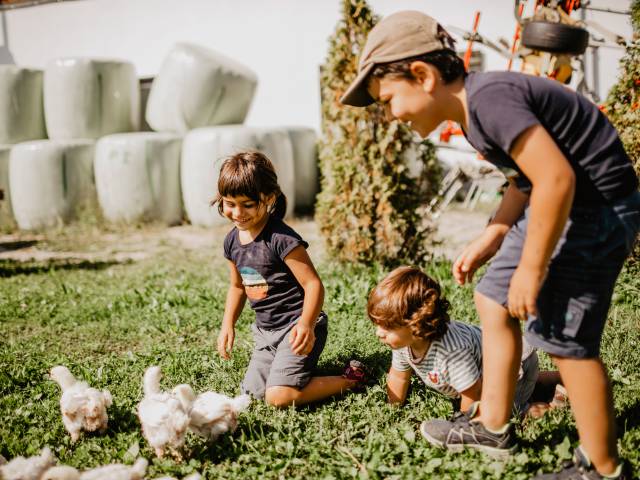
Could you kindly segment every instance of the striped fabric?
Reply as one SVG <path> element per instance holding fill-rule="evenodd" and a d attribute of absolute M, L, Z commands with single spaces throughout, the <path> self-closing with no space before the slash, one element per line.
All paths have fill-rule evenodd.
<path fill-rule="evenodd" d="M 481 329 L 477 326 L 455 321 L 451 321 L 446 334 L 438 340 L 432 342 L 427 353 L 422 360 L 414 358 L 409 346 L 392 351 L 392 367 L 399 371 L 413 370 L 427 386 L 451 398 L 459 397 L 459 393 L 471 387 L 481 376 L 482 364 Z M 535 351 L 523 340 L 523 361 Z M 522 377 L 522 366 L 518 377 Z"/>

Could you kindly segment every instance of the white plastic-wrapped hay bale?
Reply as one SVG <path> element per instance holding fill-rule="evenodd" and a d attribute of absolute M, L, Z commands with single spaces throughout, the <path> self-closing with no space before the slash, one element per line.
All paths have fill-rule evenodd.
<path fill-rule="evenodd" d="M 288 199 L 287 215 L 291 213 L 295 204 L 295 193 L 293 181 L 293 157 L 291 143 L 286 131 L 279 129 L 273 129 L 246 127 L 239 125 L 231 125 L 196 129 L 188 133 L 184 138 L 181 163 L 181 181 L 185 210 L 191 223 L 202 226 L 225 225 L 228 221 L 219 215 L 216 207 L 211 207 L 210 202 L 216 195 L 220 167 L 225 158 L 244 150 L 257 150 L 266 154 L 274 164 L 281 189 Z"/>
<path fill-rule="evenodd" d="M 31 140 L 46 138 L 43 103 L 43 72 L 39 70 L 18 67 L 13 65 L 0 65 L 0 144 L 11 144 Z"/>
<path fill-rule="evenodd" d="M 11 149 L 9 165 L 9 177 L 11 201 L 16 222 L 21 229 L 30 230 L 52 227 L 70 221 L 84 209 L 95 204 L 95 189 L 93 179 L 93 168 L 94 142 L 90 140 L 41 140 L 17 144 Z"/>
<path fill-rule="evenodd" d="M 219 53 L 201 46 L 185 43 L 176 44 L 166 58 L 153 82 L 147 103 L 146 120 L 153 130 L 183 133 L 199 127 L 227 124 L 240 124 L 244 122 L 252 101 L 257 83 L 257 75 L 245 66 Z"/>
<path fill-rule="evenodd" d="M 95 139 L 105 135 L 121 132 L 131 132 L 139 129 L 140 115 L 140 95 L 138 79 L 133 65 L 126 61 L 83 58 L 58 58 L 47 65 L 44 76 L 44 103 L 46 124 L 49 138 L 56 139 L 88 138 Z"/>
<path fill-rule="evenodd" d="M 94 167 L 96 184 L 99 202 L 105 218 L 113 222 L 131 223 L 149 221 L 159 221 L 171 225 L 179 223 L 182 218 L 182 206 L 179 177 L 181 144 L 182 140 L 180 136 L 172 133 L 139 132 L 110 135 L 102 138 L 97 143 Z"/>
<path fill-rule="evenodd" d="M 12 145 L 0 145 L 0 228 L 9 228 L 14 227 L 15 222 L 11 205 L 9 178 L 9 158 Z"/>
<path fill-rule="evenodd" d="M 301 211 L 307 211 L 314 207 L 316 196 L 319 190 L 319 173 L 317 149 L 316 143 L 317 139 L 316 132 L 312 128 L 304 127 L 287 127 L 285 128 L 290 138 L 293 150 L 294 168 L 295 198 L 295 207 Z"/>

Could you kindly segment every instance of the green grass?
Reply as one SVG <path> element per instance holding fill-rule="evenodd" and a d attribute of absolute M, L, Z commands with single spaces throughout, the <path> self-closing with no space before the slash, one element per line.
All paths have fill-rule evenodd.
<path fill-rule="evenodd" d="M 366 390 L 311 407 L 278 411 L 256 402 L 241 418 L 238 431 L 209 446 L 197 437 L 188 437 L 184 463 L 155 459 L 140 430 L 135 411 L 141 396 L 141 377 L 148 365 L 161 365 L 166 388 L 185 381 L 199 390 L 209 389 L 235 395 L 251 352 L 250 324 L 254 315 L 247 306 L 238 324 L 238 334 L 232 361 L 222 361 L 215 352 L 215 340 L 223 313 L 227 271 L 218 251 L 174 251 L 138 263 L 20 263 L 0 259 L 0 453 L 7 458 L 35 454 L 48 444 L 60 461 L 83 469 L 115 461 L 131 462 L 137 453 L 151 460 L 148 478 L 163 474 L 182 475 L 198 470 L 210 478 L 418 478 L 528 478 L 541 468 L 549 472 L 569 455 L 578 438 L 569 411 L 556 411 L 541 420 L 518 425 L 521 451 L 507 462 L 496 462 L 473 452 L 455 455 L 430 447 L 420 436 L 417 429 L 421 419 L 448 416 L 452 410 L 448 401 L 414 381 L 406 406 L 394 409 L 385 404 L 384 378 L 391 352 L 377 341 L 364 311 L 367 292 L 384 273 L 381 269 L 344 268 L 326 264 L 318 265 L 327 290 L 325 309 L 331 318 L 329 339 L 320 361 L 321 373 L 339 373 L 346 359 L 356 356 L 371 366 L 378 383 Z M 603 345 L 603 354 L 614 380 L 621 452 L 630 461 L 636 477 L 640 475 L 640 271 L 624 271 L 617 288 Z M 73 445 L 63 428 L 58 407 L 59 387 L 45 377 L 50 367 L 64 363 L 77 376 L 113 393 L 109 428 L 104 436 L 86 435 Z M 433 262 L 427 270 L 440 281 L 452 303 L 452 318 L 476 322 L 471 289 L 454 287 L 447 262 Z"/>

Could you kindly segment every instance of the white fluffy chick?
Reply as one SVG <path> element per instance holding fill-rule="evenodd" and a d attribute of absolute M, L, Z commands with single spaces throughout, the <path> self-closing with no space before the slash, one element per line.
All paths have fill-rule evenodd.
<path fill-rule="evenodd" d="M 144 478 L 148 464 L 148 461 L 144 458 L 138 458 L 132 466 L 121 464 L 112 464 L 99 467 L 83 472 L 80 476 L 79 480 L 142 480 Z"/>
<path fill-rule="evenodd" d="M 41 478 L 41 480 L 80 480 L 80 472 L 76 468 L 69 466 L 63 465 L 59 465 L 48 469 Z"/>
<path fill-rule="evenodd" d="M 175 451 L 183 445 L 189 422 L 189 412 L 195 395 L 188 385 L 181 385 L 175 388 L 173 392 L 161 392 L 160 387 L 161 372 L 159 367 L 154 366 L 147 369 L 144 375 L 143 386 L 144 396 L 138 407 L 138 416 L 142 427 L 143 435 L 154 449 L 157 456 L 162 458 L 167 448 Z"/>
<path fill-rule="evenodd" d="M 105 432 L 108 421 L 107 409 L 112 403 L 112 396 L 108 390 L 100 391 L 91 387 L 85 382 L 76 380 L 67 367 L 57 366 L 51 369 L 50 378 L 59 384 L 62 390 L 60 405 L 64 426 L 71 436 L 72 441 L 76 441 L 79 437 L 81 430 Z"/>
<path fill-rule="evenodd" d="M 132 466 L 121 464 L 112 464 L 98 467 L 81 473 L 73 467 L 67 466 L 57 466 L 49 469 L 40 480 L 143 480 L 148 464 L 147 460 L 143 458 L 139 458 Z"/>
<path fill-rule="evenodd" d="M 237 426 L 237 418 L 239 413 L 247 409 L 251 401 L 250 395 L 242 395 L 232 398 L 222 394 L 209 391 L 198 395 L 193 403 L 191 411 L 189 427 L 192 431 L 200 436 L 212 441 L 216 440 L 221 434 L 228 432 L 233 432 Z"/>
<path fill-rule="evenodd" d="M 40 480 L 42 474 L 57 462 L 49 448 L 45 447 L 38 456 L 27 457 L 27 458 L 20 456 L 13 459 L 0 467 L 0 477 L 4 480 Z"/>

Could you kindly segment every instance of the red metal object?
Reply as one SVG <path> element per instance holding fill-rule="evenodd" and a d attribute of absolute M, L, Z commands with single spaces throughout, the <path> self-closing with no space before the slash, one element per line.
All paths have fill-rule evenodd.
<path fill-rule="evenodd" d="M 471 35 L 468 41 L 467 48 L 463 58 L 464 68 L 468 71 L 471 59 L 474 40 L 475 35 L 477 34 L 480 16 L 480 12 L 476 11 Z M 447 121 L 446 126 L 440 131 L 440 141 L 447 143 L 452 135 L 462 135 L 463 133 L 462 129 L 458 127 L 451 121 Z"/>
<path fill-rule="evenodd" d="M 519 23 L 517 23 L 516 28 L 514 35 L 510 52 L 512 56 L 508 61 L 507 70 L 510 71 L 512 67 L 513 57 L 515 53 L 517 47 L 517 43 L 520 37 L 520 33 L 521 27 Z M 519 14 L 518 12 L 519 17 L 522 17 L 525 2 L 519 3 Z"/>

